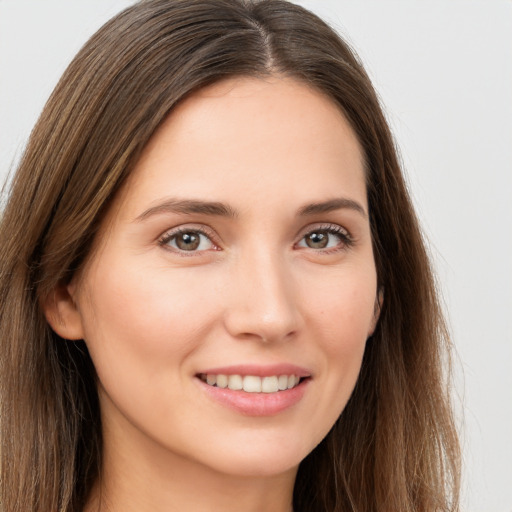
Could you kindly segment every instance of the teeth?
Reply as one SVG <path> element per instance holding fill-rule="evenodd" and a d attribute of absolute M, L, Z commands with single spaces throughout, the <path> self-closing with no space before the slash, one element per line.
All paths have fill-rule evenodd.
<path fill-rule="evenodd" d="M 273 393 L 278 391 L 278 377 L 274 376 L 270 377 L 264 377 L 261 382 L 261 390 L 265 393 Z"/>
<path fill-rule="evenodd" d="M 294 375 L 289 375 L 287 384 L 288 388 L 290 388 L 294 387 L 299 383 L 300 379 L 300 378 Z"/>
<path fill-rule="evenodd" d="M 242 390 L 249 393 L 273 393 L 293 388 L 298 385 L 301 377 L 294 375 L 267 376 L 265 377 L 253 376 L 229 375 L 202 374 L 200 378 L 209 385 L 234 390 Z"/>
<path fill-rule="evenodd" d="M 228 378 L 228 383 L 227 387 L 230 389 L 235 390 L 240 390 L 243 388 L 243 384 L 242 377 L 239 375 L 230 375 Z"/>
<path fill-rule="evenodd" d="M 225 375 L 217 375 L 216 383 L 218 387 L 222 388 L 226 388 L 228 385 L 228 377 Z"/>
<path fill-rule="evenodd" d="M 282 375 L 278 377 L 278 389 L 280 390 L 284 390 L 288 389 L 288 376 L 286 375 Z"/>
<path fill-rule="evenodd" d="M 243 379 L 243 387 L 244 391 L 251 393 L 258 393 L 262 391 L 262 380 L 260 377 L 254 376 L 245 376 Z"/>

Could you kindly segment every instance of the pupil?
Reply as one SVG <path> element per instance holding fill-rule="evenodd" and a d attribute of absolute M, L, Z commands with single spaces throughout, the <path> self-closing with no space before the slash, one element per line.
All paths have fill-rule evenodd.
<path fill-rule="evenodd" d="M 326 232 L 316 232 L 310 234 L 307 239 L 307 245 L 312 248 L 324 248 L 327 246 L 328 240 L 328 236 Z"/>
<path fill-rule="evenodd" d="M 177 246 L 181 249 L 190 251 L 195 249 L 199 246 L 200 240 L 199 236 L 193 233 L 182 233 L 177 237 L 176 242 Z"/>

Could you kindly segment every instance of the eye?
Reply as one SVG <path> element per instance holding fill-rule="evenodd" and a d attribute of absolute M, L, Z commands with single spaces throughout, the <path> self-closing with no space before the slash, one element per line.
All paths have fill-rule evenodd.
<path fill-rule="evenodd" d="M 351 245 L 352 241 L 348 232 L 340 226 L 332 225 L 327 226 L 322 226 L 308 232 L 304 235 L 297 245 L 299 247 L 321 250 L 343 249 Z"/>
<path fill-rule="evenodd" d="M 159 241 L 160 245 L 179 252 L 198 252 L 211 250 L 216 248 L 210 237 L 203 231 L 196 229 L 190 229 L 180 229 L 165 233 Z"/>

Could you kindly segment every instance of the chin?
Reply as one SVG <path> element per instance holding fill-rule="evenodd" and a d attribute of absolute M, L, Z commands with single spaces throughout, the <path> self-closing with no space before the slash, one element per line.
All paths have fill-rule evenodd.
<path fill-rule="evenodd" d="M 314 446 L 302 444 L 298 436 L 293 434 L 286 439 L 272 440 L 268 439 L 264 442 L 243 443 L 243 444 L 234 443 L 228 448 L 224 448 L 215 454 L 206 454 L 210 460 L 207 464 L 211 467 L 215 467 L 218 472 L 243 477 L 271 477 L 288 473 L 295 473 L 302 460 L 313 450 Z"/>
<path fill-rule="evenodd" d="M 218 469 L 219 472 L 226 474 L 240 477 L 257 478 L 268 478 L 291 473 L 295 474 L 302 459 L 295 457 L 274 457 L 269 459 L 265 459 L 261 457 L 255 456 L 249 458 L 230 460 L 226 459 Z"/>

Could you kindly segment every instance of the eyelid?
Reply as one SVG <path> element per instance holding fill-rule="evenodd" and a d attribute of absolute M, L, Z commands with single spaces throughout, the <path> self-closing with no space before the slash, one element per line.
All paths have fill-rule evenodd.
<path fill-rule="evenodd" d="M 160 235 L 157 240 L 159 245 L 165 249 L 180 255 L 187 256 L 191 256 L 205 253 L 214 250 L 221 250 L 218 234 L 212 228 L 207 225 L 201 224 L 184 224 L 169 229 Z M 309 234 L 315 231 L 326 231 L 341 238 L 340 247 L 336 247 L 323 249 L 310 249 L 316 252 L 330 253 L 346 249 L 354 244 L 354 240 L 348 229 L 338 224 L 332 223 L 320 222 L 306 226 L 300 230 L 294 245 L 295 246 Z M 212 249 L 208 249 L 197 251 L 184 251 L 173 248 L 167 245 L 170 240 L 181 233 L 186 233 L 189 232 L 196 232 L 207 237 L 214 247 Z"/>
<path fill-rule="evenodd" d="M 159 245 L 165 249 L 178 254 L 183 255 L 190 256 L 204 253 L 210 250 L 220 250 L 220 245 L 218 242 L 219 237 L 213 229 L 206 225 L 202 224 L 183 224 L 167 230 L 159 236 L 157 240 Z M 174 237 L 182 233 L 186 233 L 189 232 L 196 232 L 205 236 L 208 238 L 214 247 L 208 250 L 194 251 L 182 251 L 168 246 L 167 243 Z"/>
<path fill-rule="evenodd" d="M 309 234 L 316 231 L 326 231 L 338 236 L 342 239 L 341 243 L 341 247 L 328 248 L 324 249 L 310 249 L 316 252 L 328 253 L 346 249 L 353 245 L 355 241 L 349 230 L 341 225 L 333 223 L 315 223 L 307 226 L 299 232 L 295 246 Z"/>
<path fill-rule="evenodd" d="M 326 222 L 316 222 L 308 225 L 300 229 L 297 235 L 297 239 L 301 239 L 303 237 L 307 234 L 312 232 L 316 230 L 318 231 L 323 230 L 335 232 L 338 232 L 345 235 L 349 238 L 353 238 L 349 230 L 341 225 L 336 223 Z"/>

